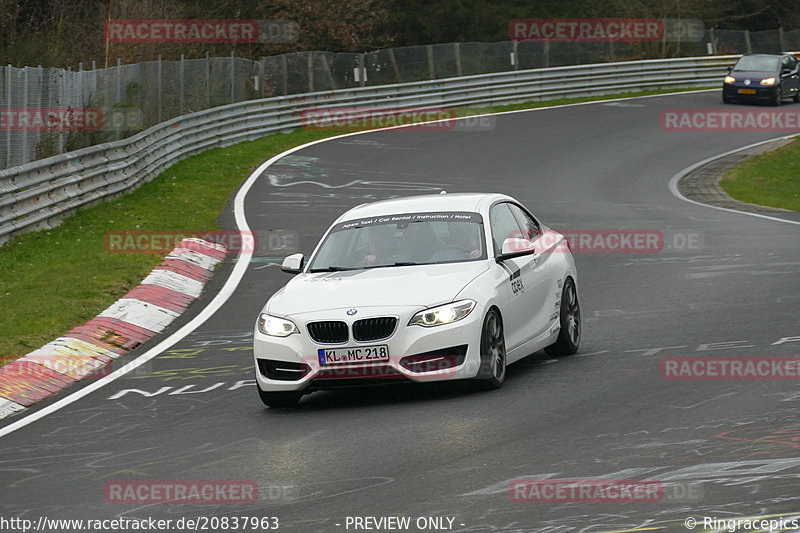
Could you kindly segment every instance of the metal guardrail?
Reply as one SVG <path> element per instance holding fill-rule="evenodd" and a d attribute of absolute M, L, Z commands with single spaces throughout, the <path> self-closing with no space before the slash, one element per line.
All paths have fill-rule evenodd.
<path fill-rule="evenodd" d="M 727 68 L 739 55 L 638 61 L 572 66 L 489 74 L 261 99 L 218 107 L 168 120 L 127 139 L 101 144 L 0 171 L 0 246 L 17 234 L 54 226 L 75 209 L 123 194 L 156 177 L 160 172 L 181 159 L 213 147 L 225 146 L 302 126 L 300 111 L 312 107 L 372 107 L 481 106 L 662 88 L 685 88 L 720 84 Z"/>

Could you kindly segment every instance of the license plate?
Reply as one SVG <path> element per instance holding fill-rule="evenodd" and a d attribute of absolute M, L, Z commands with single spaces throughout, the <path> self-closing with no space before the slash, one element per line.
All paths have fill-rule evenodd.
<path fill-rule="evenodd" d="M 756 94 L 756 90 L 754 89 L 738 89 L 738 93 L 741 94 L 748 94 L 753 95 L 751 94 Z"/>
<path fill-rule="evenodd" d="M 349 363 L 361 363 L 384 362 L 389 361 L 389 353 L 387 345 L 375 345 L 371 346 L 365 346 L 349 347 L 326 349 L 318 349 L 318 356 L 320 365 L 325 365 Z"/>

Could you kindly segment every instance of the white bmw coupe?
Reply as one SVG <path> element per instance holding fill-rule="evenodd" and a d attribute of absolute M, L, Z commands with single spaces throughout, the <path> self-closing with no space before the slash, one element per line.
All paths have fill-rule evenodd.
<path fill-rule="evenodd" d="M 380 201 L 355 207 L 336 219 L 307 261 L 301 253 L 285 257 L 281 269 L 297 275 L 269 299 L 256 321 L 254 336 L 255 373 L 260 399 L 270 407 L 294 406 L 304 394 L 321 389 L 402 381 L 415 382 L 472 379 L 484 388 L 499 388 L 506 378 L 506 366 L 541 349 L 556 355 L 570 355 L 578 350 L 581 328 L 575 263 L 564 236 L 547 228 L 513 198 L 499 194 L 438 194 Z"/>

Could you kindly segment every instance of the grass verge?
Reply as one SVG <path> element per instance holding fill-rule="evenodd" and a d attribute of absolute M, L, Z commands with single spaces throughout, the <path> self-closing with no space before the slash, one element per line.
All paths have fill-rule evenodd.
<path fill-rule="evenodd" d="M 212 149 L 179 162 L 136 190 L 119 198 L 77 212 L 56 228 L 22 235 L 12 240 L 0 249 L 0 363 L 8 362 L 33 350 L 92 318 L 138 284 L 162 258 L 162 254 L 110 254 L 105 250 L 104 237 L 109 231 L 151 231 L 208 232 L 220 229 L 217 218 L 235 189 L 259 164 L 270 157 L 297 145 L 344 132 L 331 130 L 319 131 L 297 130 L 291 133 L 271 135 L 225 148 Z M 579 98 L 567 98 L 502 106 L 457 110 L 458 116 L 544 107 L 625 97 L 643 96 L 677 91 L 663 90 Z"/>
<path fill-rule="evenodd" d="M 800 142 L 795 141 L 774 151 L 756 156 L 738 165 L 723 176 L 720 185 L 732 198 L 745 202 L 795 211 L 800 211 Z"/>

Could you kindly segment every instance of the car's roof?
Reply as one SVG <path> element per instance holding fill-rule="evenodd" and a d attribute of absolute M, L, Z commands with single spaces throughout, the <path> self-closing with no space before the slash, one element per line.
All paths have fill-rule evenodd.
<path fill-rule="evenodd" d="M 794 55 L 790 53 L 744 53 L 739 59 L 746 57 L 763 57 L 778 58 L 782 58 L 788 56 L 794 57 Z"/>
<path fill-rule="evenodd" d="M 408 213 L 447 211 L 480 212 L 482 207 L 501 200 L 516 201 L 507 195 L 492 193 L 452 193 L 443 194 L 435 194 L 412 196 L 384 200 L 358 206 L 348 211 L 341 216 L 338 221 L 350 220 L 382 215 Z"/>

